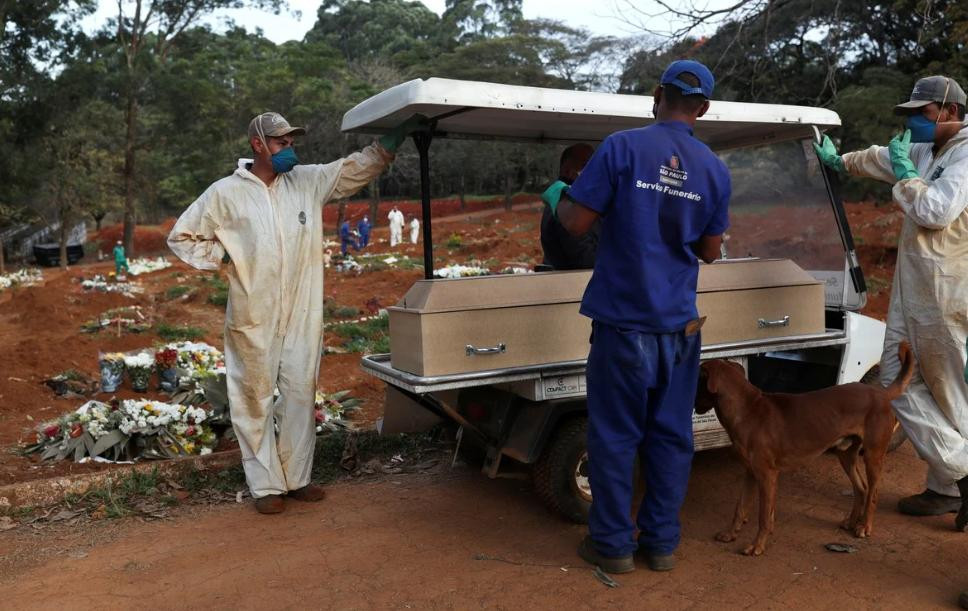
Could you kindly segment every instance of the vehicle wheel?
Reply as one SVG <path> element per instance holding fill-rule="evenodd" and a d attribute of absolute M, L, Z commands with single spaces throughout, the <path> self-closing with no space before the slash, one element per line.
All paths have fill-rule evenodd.
<path fill-rule="evenodd" d="M 532 470 L 532 477 L 536 493 L 551 510 L 576 523 L 587 523 L 592 498 L 587 469 L 588 461 L 586 442 L 587 426 L 587 418 L 581 417 L 564 423 L 557 429 Z"/>
<path fill-rule="evenodd" d="M 893 452 L 905 442 L 907 438 L 905 433 L 899 422 L 895 419 L 894 427 L 891 440 L 888 446 L 888 451 Z M 860 382 L 867 384 L 880 386 L 880 369 L 879 365 L 875 365 L 861 378 Z"/>

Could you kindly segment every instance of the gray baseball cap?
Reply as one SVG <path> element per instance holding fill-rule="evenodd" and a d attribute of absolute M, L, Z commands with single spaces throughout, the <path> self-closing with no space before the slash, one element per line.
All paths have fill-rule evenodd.
<path fill-rule="evenodd" d="M 250 139 L 262 136 L 267 137 L 281 137 L 287 135 L 302 135 L 306 133 L 305 129 L 301 127 L 292 127 L 285 118 L 278 113 L 274 112 L 265 112 L 253 118 L 250 122 L 248 129 L 248 136 Z"/>
<path fill-rule="evenodd" d="M 965 105 L 968 97 L 960 85 L 953 78 L 937 75 L 919 79 L 915 84 L 908 102 L 897 105 L 894 109 L 895 113 L 900 115 L 909 114 L 935 102 L 939 104 L 954 103 Z"/>

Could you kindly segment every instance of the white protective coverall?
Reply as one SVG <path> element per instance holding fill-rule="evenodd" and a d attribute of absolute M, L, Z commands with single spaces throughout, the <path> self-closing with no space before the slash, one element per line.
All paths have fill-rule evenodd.
<path fill-rule="evenodd" d="M 297 165 L 289 172 L 278 175 L 270 187 L 240 164 L 235 173 L 214 183 L 181 215 L 167 239 L 171 249 L 180 259 L 200 270 L 217 270 L 226 252 L 231 260 L 227 265 L 229 291 L 225 327 L 225 354 L 228 394 L 232 424 L 239 440 L 247 482 L 254 498 L 301 488 L 310 482 L 315 437 L 314 404 L 323 333 L 323 203 L 352 195 L 382 173 L 393 156 L 376 143 L 343 159 L 324 165 Z M 273 419 L 278 427 L 278 439 L 274 432 Z M 281 395 L 274 401 L 276 386 Z"/>
<path fill-rule="evenodd" d="M 899 241 L 881 368 L 881 382 L 887 385 L 899 372 L 898 345 L 903 339 L 911 343 L 919 367 L 906 392 L 892 403 L 899 421 L 921 457 L 928 463 L 927 488 L 941 494 L 956 497 L 961 496 L 955 482 L 968 475 L 968 389 L 964 377 L 968 328 L 968 156 L 968 127 L 967 123 L 936 155 L 932 154 L 932 143 L 911 144 L 910 156 L 921 177 L 897 181 L 893 173 L 888 148 L 878 146 L 841 156 L 849 173 L 894 183 L 893 197 L 905 214 Z"/>
<path fill-rule="evenodd" d="M 402 243 L 402 231 L 404 224 L 404 215 L 398 210 L 391 210 L 388 216 L 390 235 L 390 246 L 392 247 L 398 244 Z"/>
<path fill-rule="evenodd" d="M 419 230 L 420 226 L 419 221 L 415 218 L 413 218 L 410 224 L 410 239 L 412 244 L 417 244 L 419 235 Z"/>

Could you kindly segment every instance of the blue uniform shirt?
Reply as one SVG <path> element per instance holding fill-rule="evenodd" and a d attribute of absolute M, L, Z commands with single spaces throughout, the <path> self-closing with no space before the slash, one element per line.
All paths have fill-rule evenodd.
<path fill-rule="evenodd" d="M 704 235 L 719 236 L 728 228 L 728 203 L 731 191 L 730 175 L 725 165 L 708 147 L 693 136 L 691 128 L 686 123 L 671 121 L 611 134 L 598 148 L 568 193 L 570 198 L 602 215 L 602 228 L 594 271 L 583 298 L 580 313 L 597 321 L 617 327 L 652 333 L 664 333 L 682 330 L 689 321 L 697 317 L 696 294 L 698 259 L 690 245 Z"/>

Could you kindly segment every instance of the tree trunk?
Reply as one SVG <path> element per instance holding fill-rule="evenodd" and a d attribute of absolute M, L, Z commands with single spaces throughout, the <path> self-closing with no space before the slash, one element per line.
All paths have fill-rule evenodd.
<path fill-rule="evenodd" d="M 135 150 L 136 128 L 138 106 L 134 91 L 130 90 L 128 94 L 126 113 L 125 159 L 123 171 L 124 187 L 123 243 L 126 255 L 130 258 L 134 255 L 133 240 L 136 220 L 135 215 L 135 173 L 136 163 Z M 133 82 L 130 87 L 134 88 Z"/>
<path fill-rule="evenodd" d="M 338 205 L 338 214 L 336 228 L 336 233 L 339 237 L 340 229 L 341 227 L 346 215 L 347 199 L 340 199 Z"/>
<path fill-rule="evenodd" d="M 512 207 L 512 179 L 510 170 L 507 170 L 504 176 L 505 206 L 506 210 L 510 211 Z"/>
<path fill-rule="evenodd" d="M 466 211 L 466 200 L 465 196 L 466 186 L 465 174 L 462 170 L 459 177 L 459 192 L 460 210 L 462 213 Z"/>
<path fill-rule="evenodd" d="M 375 224 L 379 212 L 379 208 L 381 201 L 381 196 L 379 184 L 379 179 L 376 179 L 371 182 L 371 189 L 372 197 L 369 206 L 369 215 L 371 224 Z"/>
<path fill-rule="evenodd" d="M 68 221 L 67 216 L 62 208 L 60 216 L 59 258 L 59 262 L 62 269 L 66 269 L 68 266 L 67 251 L 68 226 Z"/>
<path fill-rule="evenodd" d="M 96 231 L 101 231 L 102 222 L 107 213 L 99 212 L 97 213 L 91 213 L 92 217 L 95 221 L 96 227 Z"/>
<path fill-rule="evenodd" d="M 0 274 L 6 274 L 5 268 L 5 264 L 4 247 L 2 236 L 0 236 Z"/>

